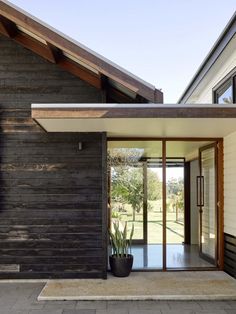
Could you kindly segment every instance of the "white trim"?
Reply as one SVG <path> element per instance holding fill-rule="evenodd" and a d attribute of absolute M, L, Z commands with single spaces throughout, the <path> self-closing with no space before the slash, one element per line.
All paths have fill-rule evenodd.
<path fill-rule="evenodd" d="M 43 103 L 37 104 L 38 103 L 34 104 L 31 104 L 31 108 L 34 109 L 88 109 L 93 108 L 97 109 L 101 109 L 105 108 L 110 109 L 117 109 L 129 108 L 136 109 L 143 108 L 141 109 L 164 108 L 168 109 L 171 108 L 205 108 L 225 108 L 223 109 L 232 108 L 236 108 L 236 104 L 226 104 L 228 105 L 220 104 L 163 104 L 153 104 L 155 103 L 141 104 L 137 103 L 131 104 L 115 104 L 91 103 L 87 103 L 83 104 L 81 103 L 75 104 L 77 103 L 57 104 L 48 103 L 42 104 Z"/>

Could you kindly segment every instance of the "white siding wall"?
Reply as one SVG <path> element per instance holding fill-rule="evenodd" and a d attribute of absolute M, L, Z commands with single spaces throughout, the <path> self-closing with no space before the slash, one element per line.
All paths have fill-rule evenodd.
<path fill-rule="evenodd" d="M 200 84 L 197 92 L 195 91 L 191 97 L 185 103 L 191 103 L 207 104 L 213 102 L 212 95 L 212 91 L 215 86 L 230 72 L 236 67 L 236 34 L 230 42 L 225 50 L 218 59 L 214 65 L 207 74 L 207 75 Z"/>
<path fill-rule="evenodd" d="M 224 138 L 224 232 L 232 235 L 236 237 L 236 132 L 229 135 Z M 231 41 L 227 46 L 224 51 L 212 67 L 203 81 L 201 82 L 196 90 L 190 98 L 185 103 L 195 103 L 204 104 L 213 102 L 212 95 L 213 88 L 231 71 L 236 68 L 236 34 Z"/>
<path fill-rule="evenodd" d="M 232 235 L 236 236 L 236 132 L 229 135 L 224 138 L 224 232 Z"/>
<path fill-rule="evenodd" d="M 225 61 L 221 68 L 215 74 L 211 81 L 208 83 L 199 95 L 198 99 L 194 102 L 199 103 L 204 103 L 204 104 L 213 102 L 212 95 L 212 91 L 215 86 L 231 71 L 235 68 L 236 64 L 236 50 L 235 48 L 235 52 L 226 60 Z"/>

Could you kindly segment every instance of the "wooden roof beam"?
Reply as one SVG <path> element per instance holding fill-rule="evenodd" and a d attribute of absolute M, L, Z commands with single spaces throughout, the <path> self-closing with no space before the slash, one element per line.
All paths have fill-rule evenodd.
<path fill-rule="evenodd" d="M 47 44 L 42 43 L 30 36 L 18 30 L 15 24 L 4 17 L 0 15 L 0 33 L 12 39 L 18 43 L 49 61 L 57 64 L 64 69 L 69 72 L 85 81 L 95 87 L 101 89 L 101 80 L 100 76 L 90 71 L 85 69 L 79 65 L 64 56 L 61 50 L 47 42 Z"/>
<path fill-rule="evenodd" d="M 0 33 L 14 40 L 18 43 L 22 45 L 26 48 L 38 54 L 46 59 L 51 62 L 55 63 L 55 56 L 51 49 L 51 48 L 30 36 L 29 35 L 22 32 L 17 28 L 16 24 L 4 17 L 0 15 Z"/>
<path fill-rule="evenodd" d="M 53 63 L 55 63 L 55 59 L 54 56 L 48 46 L 42 43 L 28 35 L 22 32 L 19 32 L 13 39 L 18 43 L 25 47 L 26 48 L 32 51 L 49 61 Z"/>
<path fill-rule="evenodd" d="M 86 69 L 86 70 L 81 66 L 75 62 L 64 56 L 62 56 L 57 62 L 57 64 L 65 70 L 71 73 L 76 76 L 85 81 L 91 85 L 99 89 L 101 89 L 101 84 L 102 86 L 101 80 L 101 76 Z"/>
<path fill-rule="evenodd" d="M 27 14 L 0 0 L 0 14 L 3 15 L 15 23 L 25 28 L 29 31 L 35 34 L 46 41 L 51 43 L 55 46 L 73 56 L 77 57 L 81 60 L 99 71 L 99 72 L 125 86 L 132 91 L 135 92 L 148 100 L 152 102 L 161 103 L 163 99 L 163 93 L 159 90 L 155 90 L 150 84 L 150 86 L 136 77 L 128 73 L 119 67 L 106 60 L 105 60 L 95 53 L 92 53 L 81 45 L 65 37 L 28 15 Z"/>

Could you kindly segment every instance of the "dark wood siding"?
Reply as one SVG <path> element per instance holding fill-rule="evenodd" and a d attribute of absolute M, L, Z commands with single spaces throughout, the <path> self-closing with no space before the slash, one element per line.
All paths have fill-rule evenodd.
<path fill-rule="evenodd" d="M 228 234 L 224 234 L 224 270 L 231 275 L 231 276 L 236 277 L 236 237 L 233 236 Z"/>
<path fill-rule="evenodd" d="M 101 133 L 45 133 L 31 118 L 31 103 L 35 102 L 60 103 L 86 103 L 101 102 L 103 96 L 100 91 L 18 45 L 11 40 L 0 37 L 0 158 L 1 164 L 0 181 L 0 278 L 43 278 L 52 277 L 57 278 L 102 277 L 106 277 L 106 230 L 105 226 L 106 216 L 106 135 Z M 83 148 L 80 152 L 78 144 L 81 140 Z"/>

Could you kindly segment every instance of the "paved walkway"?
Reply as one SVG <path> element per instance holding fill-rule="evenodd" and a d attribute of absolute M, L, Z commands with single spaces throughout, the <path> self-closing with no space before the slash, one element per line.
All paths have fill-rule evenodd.
<path fill-rule="evenodd" d="M 232 314 L 236 313 L 236 301 L 152 301 L 99 301 L 95 302 L 87 301 L 37 301 L 37 297 L 44 285 L 43 283 L 0 283 L 0 314 Z"/>

